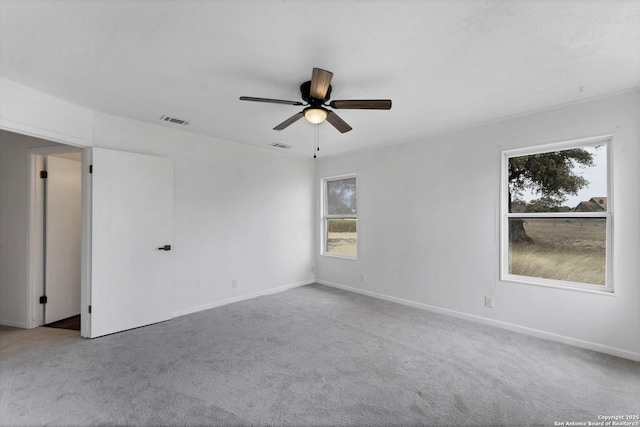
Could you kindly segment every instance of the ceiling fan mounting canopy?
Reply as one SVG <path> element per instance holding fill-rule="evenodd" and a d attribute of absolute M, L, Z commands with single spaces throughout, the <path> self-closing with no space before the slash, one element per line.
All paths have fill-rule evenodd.
<path fill-rule="evenodd" d="M 318 68 L 313 68 L 311 80 L 300 84 L 301 97 L 305 103 L 297 101 L 291 101 L 276 99 L 241 96 L 240 100 L 248 101 L 274 103 L 307 107 L 302 111 L 297 113 L 275 127 L 274 130 L 283 130 L 303 117 L 307 118 L 310 123 L 319 124 L 325 120 L 342 133 L 349 132 L 352 128 L 344 120 L 331 110 L 325 107 L 330 107 L 334 109 L 363 109 L 386 110 L 391 109 L 392 102 L 388 99 L 370 100 L 336 100 L 328 103 L 332 91 L 331 80 L 334 73 Z"/>

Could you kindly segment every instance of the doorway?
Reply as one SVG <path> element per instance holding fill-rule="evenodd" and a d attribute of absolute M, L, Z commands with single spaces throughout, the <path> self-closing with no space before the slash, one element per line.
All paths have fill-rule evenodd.
<path fill-rule="evenodd" d="M 30 149 L 29 266 L 28 270 L 30 327 L 45 325 L 44 311 L 39 303 L 46 267 L 43 241 L 44 207 L 39 196 L 45 179 L 40 178 L 40 166 L 44 156 L 63 153 L 81 153 L 81 280 L 81 337 L 93 338 L 168 320 L 173 317 L 173 185 L 173 159 L 100 148 L 60 147 Z"/>
<path fill-rule="evenodd" d="M 31 180 L 30 193 L 32 223 L 30 240 L 31 286 L 35 299 L 40 303 L 33 306 L 34 326 L 49 326 L 80 331 L 81 295 L 81 278 L 82 200 L 82 150 L 72 146 L 38 148 L 31 150 Z"/>

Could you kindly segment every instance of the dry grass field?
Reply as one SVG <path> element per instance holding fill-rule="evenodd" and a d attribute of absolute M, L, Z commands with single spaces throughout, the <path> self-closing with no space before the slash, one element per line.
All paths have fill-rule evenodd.
<path fill-rule="evenodd" d="M 534 240 L 533 244 L 523 243 L 511 244 L 509 254 L 509 272 L 512 274 L 600 285 L 605 285 L 606 273 L 606 224 L 604 219 L 596 218 L 572 219 L 529 219 L 525 221 L 524 227 L 528 235 Z"/>
<path fill-rule="evenodd" d="M 329 219 L 327 223 L 328 231 L 326 252 L 328 253 L 352 256 L 356 257 L 357 251 L 357 219 L 346 218 L 344 219 Z"/>
<path fill-rule="evenodd" d="M 357 252 L 357 232 L 329 232 L 327 242 L 327 252 L 344 255 L 352 256 L 356 256 Z"/>

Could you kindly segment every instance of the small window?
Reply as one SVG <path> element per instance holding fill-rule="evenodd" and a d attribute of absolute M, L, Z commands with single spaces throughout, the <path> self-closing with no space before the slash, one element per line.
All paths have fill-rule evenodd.
<path fill-rule="evenodd" d="M 357 188 L 355 175 L 345 175 L 323 179 L 323 202 L 322 227 L 323 233 L 322 240 L 323 244 L 322 251 L 323 255 L 331 255 L 355 259 L 357 255 Z"/>
<path fill-rule="evenodd" d="M 537 148 L 503 152 L 502 279 L 544 285 L 611 291 L 611 219 L 609 191 L 608 152 L 609 138 L 578 142 L 558 144 Z"/>

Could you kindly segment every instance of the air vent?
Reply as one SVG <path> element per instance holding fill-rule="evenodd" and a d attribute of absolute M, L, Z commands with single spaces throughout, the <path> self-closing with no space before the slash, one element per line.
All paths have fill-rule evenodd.
<path fill-rule="evenodd" d="M 182 125 L 184 126 L 189 125 L 189 121 L 175 117 L 174 117 L 163 115 L 161 118 L 161 120 L 172 123 Z"/>
<path fill-rule="evenodd" d="M 272 147 L 273 147 L 281 149 L 289 149 L 292 147 L 281 143 L 276 142 L 269 145 Z"/>

